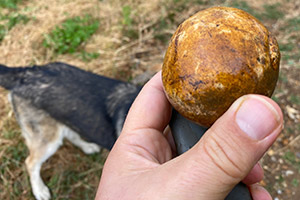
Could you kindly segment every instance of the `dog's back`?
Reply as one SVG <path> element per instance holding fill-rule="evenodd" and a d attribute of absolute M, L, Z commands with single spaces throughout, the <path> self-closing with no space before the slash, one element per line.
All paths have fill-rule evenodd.
<path fill-rule="evenodd" d="M 125 118 L 130 107 L 139 92 L 140 88 L 131 84 L 112 79 L 94 74 L 63 63 L 51 63 L 44 66 L 38 66 L 19 68 L 9 68 L 0 64 L 0 86 L 10 90 L 10 100 L 30 153 L 25 162 L 30 178 L 33 194 L 37 200 L 46 200 L 50 199 L 50 192 L 48 188 L 44 183 L 40 175 L 40 170 L 43 162 L 53 155 L 66 138 L 87 154 L 99 152 L 101 147 L 111 149 L 117 137 L 121 131 Z M 89 141 L 82 140 L 81 136 Z"/>
<path fill-rule="evenodd" d="M 117 137 L 116 132 L 120 132 L 123 122 L 130 107 L 133 101 L 139 92 L 140 88 L 131 84 L 101 76 L 85 71 L 63 63 L 51 63 L 44 66 L 37 66 L 22 68 L 8 68 L 4 66 L 0 66 L 0 85 L 11 91 L 12 94 L 28 100 L 36 107 L 45 111 L 56 120 L 66 125 L 88 140 L 108 149 L 111 149 Z"/>

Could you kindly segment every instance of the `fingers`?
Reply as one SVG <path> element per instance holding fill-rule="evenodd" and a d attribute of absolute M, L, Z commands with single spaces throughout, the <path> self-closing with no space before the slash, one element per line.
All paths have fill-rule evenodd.
<path fill-rule="evenodd" d="M 258 162 L 252 169 L 248 175 L 243 179 L 243 182 L 247 185 L 251 185 L 261 181 L 263 179 L 264 173 L 262 168 L 260 164 Z"/>
<path fill-rule="evenodd" d="M 236 184 L 245 179 L 245 182 L 252 183 L 261 178 L 262 174 L 259 167 L 255 165 L 275 140 L 281 131 L 283 124 L 283 119 L 281 111 L 277 104 L 270 99 L 266 97 L 258 95 L 247 95 L 237 100 L 221 118 L 208 130 L 197 144 L 190 150 L 178 158 L 176 162 L 181 163 L 182 173 L 178 172 L 178 176 L 183 179 L 192 184 L 186 184 L 187 190 L 198 190 L 200 196 L 205 192 L 207 195 L 216 194 L 209 199 L 222 199 L 229 193 Z M 250 176 L 245 178 L 250 172 L 256 176 L 251 179 Z M 192 176 L 184 171 L 192 172 Z"/>
<path fill-rule="evenodd" d="M 272 200 L 272 197 L 271 196 L 266 189 L 265 189 L 261 186 L 257 184 L 255 184 L 250 186 L 250 190 L 252 195 L 253 200 Z"/>
<path fill-rule="evenodd" d="M 161 76 L 161 72 L 158 72 L 144 87 L 134 102 L 131 108 L 124 126 L 128 130 L 129 128 L 130 132 L 137 129 L 154 129 L 163 132 L 169 121 L 171 113 L 171 107 L 165 95 L 163 88 Z"/>
<path fill-rule="evenodd" d="M 162 133 L 168 124 L 171 113 L 171 107 L 165 95 L 162 84 L 161 73 L 159 72 L 145 85 L 137 97 L 132 106 L 125 121 L 121 136 L 118 139 L 111 153 L 117 155 L 121 152 L 133 153 L 130 155 L 135 155 L 157 164 L 165 162 L 172 158 L 172 153 L 171 148 L 167 140 Z M 125 161 L 124 158 L 117 158 Z"/>

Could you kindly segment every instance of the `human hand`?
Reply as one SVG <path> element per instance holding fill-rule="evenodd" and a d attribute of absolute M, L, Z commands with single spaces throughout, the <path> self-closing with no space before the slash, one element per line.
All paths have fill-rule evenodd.
<path fill-rule="evenodd" d="M 156 199 L 197 200 L 202 199 L 217 200 L 224 199 L 234 186 L 241 181 L 248 185 L 254 200 L 267 200 L 272 199 L 268 192 L 257 184 L 263 178 L 263 170 L 257 162 L 276 139 L 283 127 L 283 120 L 282 113 L 277 104 L 267 97 L 256 95 L 247 95 L 238 99 L 223 116 L 219 118 L 194 147 L 185 153 L 174 158 L 174 144 L 169 134 L 162 134 L 168 132 L 166 128 L 171 117 L 171 107 L 166 98 L 162 85 L 160 73 L 157 73 L 144 87 L 130 109 L 121 134 L 109 155 L 104 166 L 96 198 L 98 200 L 108 200 Z"/>

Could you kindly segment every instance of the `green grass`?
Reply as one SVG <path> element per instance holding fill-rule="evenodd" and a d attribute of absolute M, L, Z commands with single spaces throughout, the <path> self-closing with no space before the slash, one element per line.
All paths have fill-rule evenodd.
<path fill-rule="evenodd" d="M 298 15 L 297 17 L 288 19 L 281 25 L 280 30 L 283 34 L 284 33 L 289 36 L 285 42 L 283 43 L 279 41 L 279 45 L 281 53 L 282 60 L 287 62 L 290 66 L 294 66 L 299 67 L 299 62 L 300 58 L 299 49 L 297 46 L 299 42 L 300 21 L 300 17 Z"/>
<path fill-rule="evenodd" d="M 79 154 L 73 157 L 73 162 L 78 164 L 79 167 L 74 168 L 70 165 L 62 171 L 59 171 L 51 175 L 50 179 L 47 183 L 52 192 L 53 199 L 93 199 L 95 196 L 96 190 L 94 182 L 98 183 L 101 173 L 104 161 L 103 155 L 99 154 L 87 155 L 83 156 Z"/>
<path fill-rule="evenodd" d="M 298 187 L 299 185 L 299 180 L 294 178 L 291 182 L 291 183 L 294 187 Z"/>
<path fill-rule="evenodd" d="M 287 79 L 286 75 L 282 74 L 284 73 L 279 73 L 279 75 L 278 80 L 282 82 L 283 83 L 288 83 L 288 79 Z"/>
<path fill-rule="evenodd" d="M 291 63 L 288 63 L 292 65 L 300 59 L 299 51 L 297 51 L 297 45 L 296 41 L 292 41 L 294 40 L 290 38 L 288 42 L 287 43 L 283 43 L 279 42 L 279 47 L 282 55 L 282 59 Z"/>
<path fill-rule="evenodd" d="M 28 154 L 28 150 L 26 146 L 23 141 L 19 140 L 21 134 L 14 131 L 3 132 L 5 134 L 3 138 L 9 139 L 14 136 L 13 143 L 8 145 L 0 145 L 0 152 L 4 152 L 0 158 L 0 168 L 1 178 L 0 191 L 0 195 L 4 193 L 10 195 L 5 197 L 8 199 L 15 199 L 15 197 L 20 197 L 24 191 L 28 188 L 29 182 L 25 167 L 24 166 L 24 161 Z"/>
<path fill-rule="evenodd" d="M 245 11 L 249 13 L 255 17 L 258 18 L 260 18 L 260 14 L 256 11 L 245 1 L 234 1 L 230 3 L 229 6 L 237 8 Z"/>
<path fill-rule="evenodd" d="M 279 43 L 280 52 L 281 51 L 292 51 L 294 49 L 295 45 L 294 43 L 291 42 L 287 43 L 283 44 L 285 43 Z"/>
<path fill-rule="evenodd" d="M 47 48 L 52 49 L 55 53 L 60 54 L 73 53 L 77 52 L 82 45 L 96 32 L 99 26 L 99 21 L 93 18 L 89 14 L 82 17 L 78 16 L 73 18 L 68 19 L 59 26 L 56 26 L 54 30 L 53 30 L 48 34 L 44 36 L 43 46 Z"/>
<path fill-rule="evenodd" d="M 126 7 L 125 5 L 122 9 L 123 21 L 122 20 L 123 25 L 130 26 L 132 26 L 133 22 L 133 19 L 131 15 L 132 14 L 132 10 L 131 6 L 126 5 Z"/>
<path fill-rule="evenodd" d="M 68 153 L 68 158 L 67 166 L 62 162 L 57 162 L 57 158 L 53 157 L 43 165 L 42 174 L 43 179 L 51 191 L 53 196 L 52 199 L 93 199 L 97 190 L 97 187 L 105 158 L 102 154 L 84 155 L 80 150 L 73 148 L 64 151 Z M 0 194 L 1 199 L 1 194 L 6 193 L 5 199 L 18 199 L 22 197 L 21 199 L 32 199 L 31 188 L 30 186 L 28 173 L 25 166 L 25 160 L 29 153 L 23 139 L 20 134 L 13 131 L 1 132 L 3 138 L 11 139 L 11 137 L 15 137 L 12 144 L 4 146 L 0 146 L 0 152 L 4 150 L 4 152 L 0 158 L 0 171 L 1 175 Z M 52 159 L 56 160 L 54 162 L 50 160 Z"/>
<path fill-rule="evenodd" d="M 289 101 L 294 104 L 300 105 L 300 97 L 298 95 L 294 94 L 293 94 L 289 97 Z"/>
<path fill-rule="evenodd" d="M 4 15 L 0 13 L 0 42 L 4 39 L 5 35 L 16 25 L 20 23 L 26 24 L 30 19 L 30 18 L 25 15 L 17 13 L 17 5 L 23 1 L 21 0 L 0 0 L 0 8 L 2 8 L 13 9 L 14 11 Z"/>
<path fill-rule="evenodd" d="M 300 161 L 296 156 L 295 152 L 288 151 L 284 154 L 283 158 L 287 161 L 286 162 L 292 165 L 300 172 Z"/>
<path fill-rule="evenodd" d="M 264 7 L 264 12 L 262 14 L 262 18 L 267 19 L 273 20 L 277 20 L 281 18 L 285 15 L 283 11 L 281 10 L 280 9 L 281 4 L 277 3 L 275 4 L 266 4 L 262 7 Z"/>
<path fill-rule="evenodd" d="M 273 98 L 271 99 L 277 103 L 281 102 L 280 101 L 280 99 L 274 96 L 270 97 Z"/>
<path fill-rule="evenodd" d="M 123 35 L 132 40 L 138 39 L 139 35 L 138 28 L 137 24 L 138 24 L 136 20 L 134 20 L 134 14 L 132 6 L 126 5 L 122 7 L 122 29 Z"/>
<path fill-rule="evenodd" d="M 20 142 L 15 145 L 13 145 L 5 149 L 5 155 L 9 156 L 8 157 L 4 156 L 2 159 L 2 162 L 0 166 L 0 171 L 2 171 L 2 169 L 7 167 L 10 169 L 14 169 L 20 167 L 22 167 L 23 163 L 21 162 L 26 158 L 28 154 L 28 150 L 24 142 Z"/>
<path fill-rule="evenodd" d="M 81 51 L 79 55 L 80 55 L 81 59 L 86 62 L 88 62 L 92 60 L 93 59 L 95 59 L 99 57 L 100 55 L 99 53 L 95 52 L 90 53 L 85 51 Z"/>
<path fill-rule="evenodd" d="M 300 31 L 300 16 L 294 18 L 292 18 L 287 21 L 287 25 L 283 28 L 285 29 L 288 29 L 290 31 Z"/>
<path fill-rule="evenodd" d="M 20 136 L 20 132 L 16 130 L 10 130 L 8 131 L 3 131 L 2 133 L 2 137 L 5 139 L 12 139 L 18 136 L 19 134 Z"/>
<path fill-rule="evenodd" d="M 263 11 L 261 12 L 258 11 L 251 6 L 249 5 L 247 1 L 241 1 L 235 0 L 237 1 L 233 1 L 228 5 L 242 10 L 243 10 L 249 13 L 258 19 L 263 21 L 266 20 L 277 20 L 283 17 L 284 17 L 284 13 L 280 8 L 281 5 L 277 3 L 278 4 L 264 4 L 263 7 Z"/>
<path fill-rule="evenodd" d="M 8 31 L 9 31 L 16 25 L 20 23 L 26 24 L 30 19 L 30 18 L 25 15 L 19 14 L 18 14 L 12 13 L 14 14 L 4 15 L 0 15 L 0 23 L 1 21 L 0 30 L 0 43 L 3 40 Z"/>
<path fill-rule="evenodd" d="M 4 8 L 13 9 L 17 9 L 17 4 L 23 1 L 21 0 L 0 0 L 0 7 Z"/>

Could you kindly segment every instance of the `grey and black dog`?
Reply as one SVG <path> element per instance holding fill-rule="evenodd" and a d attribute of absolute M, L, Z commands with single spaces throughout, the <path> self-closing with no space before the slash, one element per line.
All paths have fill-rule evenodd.
<path fill-rule="evenodd" d="M 22 130 L 22 134 L 29 149 L 30 153 L 25 162 L 30 178 L 33 194 L 37 200 L 47 200 L 51 197 L 49 190 L 41 178 L 40 171 L 42 163 L 54 154 L 62 143 L 65 137 L 88 154 L 99 152 L 101 147 L 111 149 L 116 139 L 120 133 L 129 108 L 138 94 L 141 88 L 132 84 L 94 74 L 64 63 L 55 62 L 43 66 L 21 67 L 7 67 L 0 64 L 0 85 L 11 92 L 8 96 L 17 120 Z"/>

